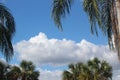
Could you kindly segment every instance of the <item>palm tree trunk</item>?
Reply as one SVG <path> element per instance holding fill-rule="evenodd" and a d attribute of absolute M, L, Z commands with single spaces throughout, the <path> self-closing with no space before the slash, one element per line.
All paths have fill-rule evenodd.
<path fill-rule="evenodd" d="M 118 59 L 120 60 L 120 1 L 118 0 L 112 0 L 111 14 L 112 25 L 112 29 L 114 37 L 114 46 L 117 51 L 118 55 Z"/>
<path fill-rule="evenodd" d="M 116 6 L 116 15 L 113 15 L 117 17 L 116 19 L 117 19 L 116 27 L 117 31 L 116 29 L 117 33 L 115 39 L 115 43 L 118 54 L 119 61 L 120 59 L 120 0 L 116 0 L 115 4 Z"/>
<path fill-rule="evenodd" d="M 118 25 L 119 29 L 119 35 L 120 33 L 120 0 L 116 0 L 116 4 L 117 14 Z"/>

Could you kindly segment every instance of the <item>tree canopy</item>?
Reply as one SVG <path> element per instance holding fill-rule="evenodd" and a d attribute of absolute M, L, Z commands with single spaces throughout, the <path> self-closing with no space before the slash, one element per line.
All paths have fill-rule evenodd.
<path fill-rule="evenodd" d="M 80 62 L 80 63 L 75 64 L 71 64 L 68 66 L 68 70 L 65 70 L 63 73 L 63 77 L 62 75 L 63 79 L 64 80 L 112 80 L 112 68 L 110 64 L 103 60 L 103 61 L 98 60 L 98 58 L 94 58 L 93 60 L 89 60 L 86 64 Z"/>
<path fill-rule="evenodd" d="M 0 80 L 19 80 L 17 79 L 24 80 L 40 80 L 38 79 L 40 74 L 39 71 L 35 70 L 35 66 L 34 65 L 31 61 L 27 61 L 23 60 L 20 64 L 20 66 L 13 65 L 15 66 L 7 64 L 6 64 L 2 62 L 0 62 Z"/>

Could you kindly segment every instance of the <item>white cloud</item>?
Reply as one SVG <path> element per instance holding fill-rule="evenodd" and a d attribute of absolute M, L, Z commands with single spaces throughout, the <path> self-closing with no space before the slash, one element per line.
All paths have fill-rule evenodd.
<path fill-rule="evenodd" d="M 114 70 L 113 73 L 113 80 L 120 80 L 120 70 Z"/>
<path fill-rule="evenodd" d="M 38 35 L 29 39 L 28 41 L 24 40 L 20 42 L 17 43 L 14 47 L 15 47 L 15 51 L 19 53 L 19 58 L 21 59 L 25 59 L 30 60 L 37 64 L 43 65 L 44 64 L 61 65 L 66 65 L 72 62 L 85 61 L 86 61 L 94 57 L 99 57 L 100 59 L 104 59 L 111 63 L 112 65 L 117 66 L 118 66 L 118 63 L 117 54 L 109 50 L 108 46 L 100 45 L 96 45 L 85 40 L 81 40 L 81 42 L 77 43 L 71 40 L 62 39 L 62 40 L 51 38 L 53 39 L 48 39 L 46 35 L 43 33 L 39 33 Z"/>
<path fill-rule="evenodd" d="M 62 71 L 58 70 L 52 71 L 48 70 L 44 70 L 40 69 L 40 75 L 39 80 L 62 80 Z"/>
<path fill-rule="evenodd" d="M 69 63 L 80 62 L 78 61 L 84 62 L 94 57 L 98 57 L 99 59 L 103 59 L 110 63 L 113 67 L 115 71 L 116 70 L 120 69 L 119 60 L 118 62 L 117 54 L 109 50 L 108 46 L 104 45 L 96 45 L 83 39 L 78 43 L 75 42 L 71 40 L 63 39 L 61 40 L 52 38 L 52 39 L 47 38 L 47 36 L 43 33 L 39 33 L 37 36 L 33 37 L 28 40 L 24 40 L 14 45 L 15 50 L 18 54 L 19 52 L 19 59 L 30 60 L 34 62 L 35 64 L 40 65 L 49 65 L 47 64 L 54 66 L 65 66 L 69 64 Z M 59 76 L 61 75 L 57 76 L 57 75 L 55 71 L 51 72 L 47 71 L 42 71 L 41 76 L 43 75 L 44 77 L 40 80 L 51 80 L 56 79 L 60 80 L 56 77 L 61 77 Z M 115 77 L 113 78 L 119 78 L 118 74 L 117 74 L 113 76 Z M 46 74 L 46 78 L 44 75 Z M 53 74 L 55 75 L 52 75 Z M 50 78 L 52 79 L 49 79 Z"/>

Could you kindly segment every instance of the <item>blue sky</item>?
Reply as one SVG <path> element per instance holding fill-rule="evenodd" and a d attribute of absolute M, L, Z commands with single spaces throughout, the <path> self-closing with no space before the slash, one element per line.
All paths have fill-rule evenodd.
<path fill-rule="evenodd" d="M 90 32 L 90 26 L 89 21 L 87 16 L 83 10 L 82 6 L 82 2 L 78 0 L 75 0 L 71 9 L 71 14 L 66 16 L 66 17 L 63 21 L 63 32 L 59 31 L 57 27 L 55 25 L 51 17 L 52 1 L 53 0 L 2 0 L 1 2 L 5 4 L 10 10 L 14 17 L 16 22 L 16 33 L 13 39 L 13 43 L 15 50 L 15 54 L 11 62 L 13 64 L 17 64 L 23 59 L 27 59 L 33 61 L 37 67 L 38 71 L 39 69 L 41 73 L 40 79 L 43 80 L 54 80 L 52 79 L 60 80 L 61 76 L 62 70 L 66 69 L 68 64 L 77 62 L 81 61 L 83 62 L 94 57 L 99 57 L 100 59 L 104 59 L 110 62 L 115 68 L 115 70 L 119 70 L 118 65 L 119 67 L 118 61 L 114 52 L 110 52 L 107 45 L 107 37 L 103 36 L 103 35 L 99 30 L 99 36 L 92 35 Z M 119 73 L 120 75 L 120 71 L 119 72 L 115 72 L 114 79 L 118 79 L 120 78 Z M 57 73 L 54 76 L 53 73 Z M 116 63 L 113 62 L 116 61 Z M 113 60 L 110 59 L 112 58 Z"/>
<path fill-rule="evenodd" d="M 23 1 L 18 1 L 14 0 L 10 1 L 5 0 L 7 1 L 4 4 L 10 9 L 12 13 L 15 18 L 16 24 L 16 34 L 13 40 L 13 43 L 15 43 L 23 39 L 28 39 L 32 36 L 34 36 L 40 32 L 44 32 L 49 38 L 56 38 L 60 39 L 65 38 L 73 40 L 77 42 L 84 38 L 85 39 L 89 40 L 90 42 L 94 42 L 96 44 L 107 44 L 107 39 L 100 34 L 100 36 L 97 38 L 96 36 L 92 36 L 90 33 L 90 27 L 87 15 L 84 12 L 82 7 L 81 6 L 82 3 L 78 1 L 75 1 L 71 10 L 71 14 L 66 17 L 67 18 L 63 20 L 63 24 L 64 30 L 63 32 L 60 32 L 54 24 L 54 23 L 51 17 L 52 1 L 53 0 L 44 0 L 40 1 L 36 0 L 37 1 L 30 0 L 32 1 L 27 0 Z"/>

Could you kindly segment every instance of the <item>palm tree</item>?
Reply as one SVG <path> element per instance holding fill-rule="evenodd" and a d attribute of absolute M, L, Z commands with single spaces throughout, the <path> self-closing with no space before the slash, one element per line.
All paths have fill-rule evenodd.
<path fill-rule="evenodd" d="M 85 64 L 84 64 L 82 65 L 81 66 L 81 73 L 79 73 L 78 80 L 93 80 L 93 75 L 90 68 L 88 68 L 90 67 Z"/>
<path fill-rule="evenodd" d="M 95 58 L 92 60 L 88 61 L 87 65 L 89 68 L 90 72 L 91 72 L 93 77 L 91 78 L 94 80 L 108 80 L 112 79 L 112 67 L 105 61 L 101 61 L 97 59 L 99 58 Z"/>
<path fill-rule="evenodd" d="M 3 53 L 3 54 L 8 62 L 12 57 L 13 55 L 13 47 L 11 41 L 13 36 L 15 32 L 15 23 L 14 19 L 12 15 L 9 11 L 7 7 L 2 4 L 0 4 L 0 49 Z"/>
<path fill-rule="evenodd" d="M 37 71 L 36 72 L 35 67 L 32 62 L 23 60 L 20 64 L 20 67 L 16 66 L 11 66 L 9 72 L 8 71 L 6 75 L 5 75 L 7 80 L 19 80 L 17 79 L 24 80 L 38 80 L 39 74 L 40 76 L 39 71 Z M 1 80 L 1 79 L 0 78 L 0 80 Z"/>
<path fill-rule="evenodd" d="M 100 75 L 105 77 L 101 77 L 101 80 L 106 79 L 104 78 L 108 78 L 111 79 L 112 73 L 112 67 L 105 61 L 104 60 L 101 64 L 101 66 L 100 70 L 102 74 Z"/>
<path fill-rule="evenodd" d="M 64 71 L 63 74 L 63 80 L 73 80 L 73 76 L 72 76 L 71 72 L 67 71 Z"/>
<path fill-rule="evenodd" d="M 91 26 L 91 31 L 93 35 L 95 32 L 97 36 L 98 34 L 97 29 L 97 25 L 98 25 L 100 30 L 106 35 L 107 35 L 108 39 L 108 42 L 110 49 L 114 49 L 114 48 L 117 50 L 119 59 L 120 59 L 120 0 L 83 0 L 82 3 L 83 1 L 83 6 L 84 10 L 87 14 L 88 15 Z M 61 21 L 66 15 L 70 13 L 71 6 L 74 0 L 53 0 L 53 6 L 52 13 L 52 17 L 55 23 L 58 27 L 58 28 L 62 30 L 62 25 Z M 112 40 L 112 36 L 114 36 L 114 41 Z M 115 47 L 113 46 L 115 45 Z M 114 43 L 115 41 L 115 44 Z"/>
<path fill-rule="evenodd" d="M 63 73 L 63 80 L 78 80 L 78 77 L 81 72 L 81 65 L 82 67 L 83 63 L 76 63 L 78 64 L 73 65 L 75 64 L 71 64 L 68 66 L 69 70 L 65 70 Z"/>
<path fill-rule="evenodd" d="M 17 66 L 11 66 L 10 71 L 5 75 L 7 76 L 7 80 L 18 80 L 19 77 L 20 79 L 21 75 L 21 69 Z"/>
<path fill-rule="evenodd" d="M 69 70 L 65 70 L 63 73 L 63 80 L 112 80 L 112 67 L 105 61 L 101 61 L 96 58 L 92 59 L 94 60 L 90 60 L 86 63 L 88 64 L 79 63 L 75 64 L 70 64 L 68 68 L 69 68 Z"/>
<path fill-rule="evenodd" d="M 31 61 L 27 61 L 23 60 L 20 64 L 21 70 L 21 77 L 22 79 L 20 80 L 38 80 L 39 74 L 39 72 L 37 71 L 35 71 L 35 67 Z"/>

